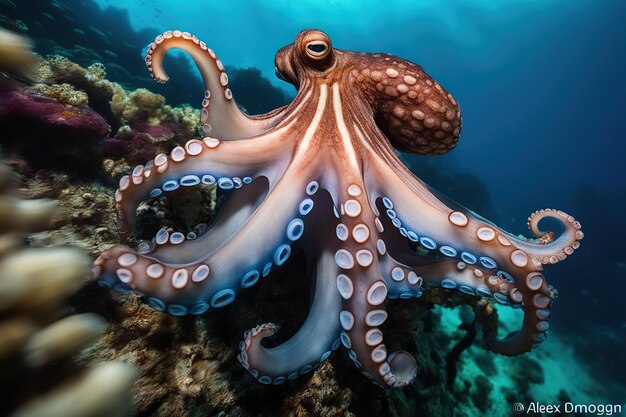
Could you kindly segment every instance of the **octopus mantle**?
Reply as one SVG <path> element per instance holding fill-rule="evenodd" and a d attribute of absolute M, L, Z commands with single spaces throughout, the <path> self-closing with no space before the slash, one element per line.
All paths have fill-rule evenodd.
<path fill-rule="evenodd" d="M 120 231 L 131 231 L 139 203 L 179 188 L 202 184 L 215 187 L 229 197 L 207 232 L 198 236 L 161 229 L 151 242 L 142 242 L 136 251 L 122 246 L 111 247 L 96 260 L 94 272 L 104 287 L 129 287 L 140 293 L 153 308 L 175 315 L 197 315 L 233 302 L 238 291 L 251 287 L 289 260 L 293 245 L 300 245 L 306 257 L 308 277 L 314 281 L 313 303 L 306 321 L 293 337 L 275 348 L 266 348 L 260 341 L 276 331 L 275 324 L 263 324 L 245 333 L 239 360 L 260 382 L 278 384 L 309 372 L 342 344 L 365 375 L 381 386 L 401 387 L 413 381 L 417 370 L 414 358 L 405 351 L 387 353 L 380 328 L 387 318 L 385 299 L 419 297 L 426 287 L 441 287 L 523 310 L 523 327 L 513 335 L 487 343 L 494 352 L 509 355 L 521 354 L 546 338 L 552 299 L 542 272 L 544 265 L 557 263 L 577 249 L 583 236 L 578 222 L 562 211 L 542 210 L 529 217 L 529 227 L 537 239 L 518 238 L 465 209 L 451 207 L 440 200 L 402 164 L 393 149 L 428 155 L 444 154 L 455 146 L 461 130 L 461 112 L 454 98 L 417 65 L 389 54 L 364 54 L 335 49 L 327 35 L 319 30 L 304 30 L 292 44 L 279 50 L 275 59 L 277 76 L 297 86 L 297 95 L 291 104 L 259 116 L 247 116 L 236 107 L 223 65 L 212 50 L 189 32 L 169 31 L 157 37 L 148 50 L 146 64 L 158 82 L 168 81 L 161 62 L 168 49 L 179 48 L 190 54 L 202 74 L 206 89 L 202 106 L 203 140 L 193 139 L 122 176 L 115 197 Z M 558 220 L 563 229 L 559 236 L 539 231 L 538 222 L 548 217 Z"/>

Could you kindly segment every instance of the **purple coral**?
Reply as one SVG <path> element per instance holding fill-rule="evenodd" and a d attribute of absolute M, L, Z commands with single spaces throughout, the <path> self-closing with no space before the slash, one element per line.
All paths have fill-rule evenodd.
<path fill-rule="evenodd" d="M 103 156 L 115 159 L 124 158 L 129 164 L 136 165 L 144 162 L 157 152 L 157 148 L 153 143 L 150 135 L 146 133 L 133 131 L 117 135 L 116 137 L 108 139 L 103 143 L 102 148 Z"/>
<path fill-rule="evenodd" d="M 105 119 L 97 113 L 89 108 L 81 108 L 70 106 L 66 106 L 53 99 L 10 90 L 0 95 L 0 120 L 11 120 L 15 123 L 21 122 L 23 128 L 41 126 L 49 133 L 49 129 L 62 131 L 64 136 L 88 138 L 102 138 L 109 132 L 109 126 Z"/>
<path fill-rule="evenodd" d="M 7 151 L 19 151 L 34 168 L 57 168 L 66 171 L 93 172 L 98 165 L 97 143 L 109 133 L 109 126 L 106 120 L 96 112 L 89 108 L 67 106 L 54 99 L 18 91 L 2 91 L 0 95 L 0 121 L 3 125 L 3 134 L 0 142 Z"/>

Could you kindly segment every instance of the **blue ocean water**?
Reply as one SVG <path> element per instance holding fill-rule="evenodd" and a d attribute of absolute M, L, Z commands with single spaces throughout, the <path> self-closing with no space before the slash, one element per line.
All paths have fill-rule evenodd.
<path fill-rule="evenodd" d="M 255 66 L 276 85 L 292 93 L 291 87 L 274 78 L 273 57 L 276 50 L 290 41 L 301 28 L 314 27 L 327 31 L 336 47 L 349 50 L 390 52 L 420 64 L 455 96 L 463 109 L 464 127 L 459 145 L 448 155 L 434 158 L 406 157 L 419 173 L 419 164 L 433 164 L 454 181 L 455 175 L 471 174 L 483 182 L 500 225 L 517 233 L 526 233 L 526 217 L 535 210 L 548 207 L 565 210 L 581 221 L 586 235 L 579 253 L 549 271 L 550 281 L 560 290 L 554 321 L 576 333 L 583 326 L 614 329 L 623 341 L 626 330 L 626 309 L 621 301 L 626 289 L 626 257 L 620 243 L 626 231 L 626 166 L 624 162 L 626 119 L 626 2 L 614 0 L 495 1 L 491 0 L 413 1 L 287 1 L 173 2 L 154 0 L 135 0 L 123 2 L 134 29 L 154 28 L 160 31 L 175 28 L 190 31 L 213 46 L 225 63 L 242 67 Z M 462 196 L 472 194 L 472 189 L 462 189 L 452 198 L 474 209 Z M 101 7 L 122 7 L 118 1 L 96 0 Z"/>
<path fill-rule="evenodd" d="M 626 389 L 626 360 L 623 353 L 626 340 L 626 255 L 621 245 L 626 234 L 626 43 L 626 2 L 622 0 L 440 0 L 375 2 L 371 0 L 232 1 L 220 2 L 198 1 L 176 2 L 161 0 L 94 0 L 104 13 L 115 7 L 140 36 L 146 35 L 145 45 L 164 30 L 179 29 L 193 33 L 215 49 L 224 63 L 239 68 L 255 67 L 289 98 L 295 94 L 293 88 L 275 77 L 273 57 L 277 49 L 291 42 L 300 29 L 314 27 L 328 32 L 336 48 L 367 52 L 389 52 L 417 63 L 454 95 L 463 110 L 463 131 L 458 146 L 448 154 L 438 157 L 402 156 L 416 174 L 449 197 L 491 219 L 504 228 L 528 236 L 526 218 L 540 208 L 563 209 L 582 223 L 586 238 L 574 256 L 547 270 L 548 281 L 558 289 L 560 296 L 553 308 L 552 331 L 561 341 L 546 348 L 559 349 L 573 346 L 577 358 L 601 386 L 604 377 L 610 383 L 606 393 L 588 392 L 589 398 L 619 400 L 615 393 Z M 190 81 L 189 94 L 199 96 L 198 92 Z M 144 59 L 139 49 L 135 56 L 139 63 Z"/>
<path fill-rule="evenodd" d="M 174 28 L 192 32 L 212 46 L 225 64 L 256 68 L 275 85 L 293 95 L 293 88 L 274 77 L 273 58 L 275 51 L 289 42 L 302 28 L 317 27 L 329 33 L 336 48 L 360 51 L 392 53 L 418 63 L 453 94 L 463 109 L 463 132 L 457 147 L 449 154 L 434 158 L 406 156 L 419 173 L 420 165 L 431 164 L 449 176 L 474 175 L 484 186 L 498 224 L 516 233 L 526 233 L 526 217 L 541 207 L 561 209 L 580 219 L 587 236 L 580 253 L 550 271 L 551 281 L 565 294 L 558 303 L 571 314 L 562 315 L 577 323 L 591 317 L 593 321 L 616 326 L 626 333 L 626 310 L 619 300 L 626 291 L 626 256 L 619 246 L 626 227 L 624 212 L 626 201 L 626 167 L 624 163 L 626 118 L 626 2 L 619 0 L 540 0 L 497 1 L 489 0 L 411 1 L 288 1 L 170 2 L 163 0 L 133 0 L 127 1 L 95 0 L 103 8 L 110 6 L 125 9 L 135 30 L 155 29 L 157 33 Z M 449 196 L 479 213 L 482 206 L 463 199 L 473 193 L 471 182 Z"/>
<path fill-rule="evenodd" d="M 626 4 L 621 0 L 479 1 L 468 0 L 386 1 L 286 1 L 172 2 L 153 0 L 110 1 L 96 0 L 103 7 L 110 5 L 127 9 L 133 28 L 154 28 L 160 31 L 177 28 L 191 32 L 210 43 L 226 63 L 240 67 L 255 66 L 277 85 L 292 89 L 274 77 L 273 56 L 278 48 L 290 42 L 301 28 L 315 27 L 327 31 L 337 48 L 359 51 L 380 51 L 392 53 L 420 64 L 453 93 L 464 110 L 464 136 L 446 162 L 479 175 L 506 211 L 523 204 L 559 204 L 555 196 L 582 183 L 604 190 L 626 190 L 626 183 L 618 181 L 626 172 L 620 163 L 622 155 L 618 146 L 626 123 L 623 116 L 626 87 L 626 39 L 623 19 L 626 14 Z M 538 188 L 533 186 L 548 181 L 551 186 Z"/>

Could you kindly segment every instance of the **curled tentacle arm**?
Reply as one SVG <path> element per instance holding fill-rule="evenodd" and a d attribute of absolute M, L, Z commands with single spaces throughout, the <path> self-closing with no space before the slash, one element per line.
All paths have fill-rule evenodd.
<path fill-rule="evenodd" d="M 215 52 L 195 36 L 188 33 L 176 30 L 167 32 L 156 37 L 155 41 L 150 45 L 146 58 L 146 63 L 151 74 L 156 81 L 163 83 L 169 79 L 163 67 L 163 58 L 168 50 L 174 48 L 182 49 L 191 56 L 201 73 L 205 86 L 205 93 L 202 105 L 201 119 L 205 136 L 215 136 L 226 140 L 247 138 L 258 134 L 267 130 L 278 123 L 286 114 L 284 108 L 266 115 L 252 118 L 247 116 L 237 107 L 228 84 L 228 77 L 221 62 L 216 56 Z"/>
<path fill-rule="evenodd" d="M 315 293 L 312 306 L 306 321 L 297 333 L 288 341 L 278 346 L 271 348 L 264 347 L 260 342 L 266 337 L 273 335 L 276 330 L 276 326 L 270 322 L 256 327 L 246 332 L 240 345 L 241 351 L 239 358 L 243 365 L 261 382 L 279 384 L 287 379 L 291 380 L 310 371 L 318 364 L 326 359 L 332 351 L 339 346 L 339 324 L 337 318 L 341 309 L 341 300 L 335 286 L 334 278 L 337 274 L 337 267 L 331 254 L 327 252 L 319 257 L 313 273 L 315 277 Z"/>
<path fill-rule="evenodd" d="M 155 304 L 174 303 L 180 311 L 191 311 L 200 304 L 220 307 L 233 301 L 236 291 L 254 285 L 262 276 L 266 276 L 274 266 L 281 266 L 290 256 L 292 242 L 300 239 L 304 230 L 304 217 L 309 214 L 315 203 L 307 194 L 304 177 L 280 181 L 237 232 L 220 241 L 218 245 L 211 242 L 211 230 L 194 240 L 173 241 L 174 235 L 169 237 L 170 245 L 156 249 L 152 254 L 141 254 L 128 248 L 116 246 L 104 252 L 96 262 L 105 281 L 112 285 L 115 279 L 156 300 Z"/>
<path fill-rule="evenodd" d="M 470 213 L 454 211 L 442 203 L 417 179 L 410 181 L 389 181 L 397 176 L 387 167 L 377 166 L 376 172 L 368 175 L 376 175 L 384 180 L 370 181 L 370 194 L 385 220 L 382 224 L 387 228 L 396 229 L 397 237 L 401 236 L 417 245 L 417 249 L 431 258 L 441 260 L 431 265 L 416 266 L 412 269 L 428 283 L 449 288 L 457 288 L 465 293 L 486 296 L 490 293 L 496 301 L 506 304 L 521 305 L 524 315 L 522 329 L 515 335 L 502 340 L 491 338 L 490 347 L 496 352 L 508 355 L 515 355 L 530 350 L 533 345 L 545 339 L 545 331 L 548 327 L 549 307 L 552 300 L 545 280 L 541 274 L 542 266 L 541 260 L 530 250 L 540 248 L 544 245 L 527 243 L 528 251 L 519 249 L 515 240 L 495 226 Z M 572 236 L 576 239 L 576 222 L 563 213 L 564 222 L 570 225 L 565 235 L 565 240 Z M 408 243 L 404 248 L 403 261 L 410 251 Z M 376 188 L 378 183 L 389 184 L 385 189 Z M 564 242 L 558 239 L 554 243 L 562 246 Z M 531 221 L 531 228 L 537 224 Z"/>
<path fill-rule="evenodd" d="M 423 248 L 462 260 L 469 259 L 479 260 L 485 256 L 487 263 L 504 264 L 513 260 L 523 263 L 528 262 L 538 265 L 558 262 L 578 248 L 584 235 L 580 229 L 580 224 L 572 217 L 563 212 L 554 210 L 541 210 L 529 218 L 529 226 L 532 232 L 539 237 L 539 243 L 516 237 L 471 212 L 451 209 L 433 194 L 426 185 L 410 174 L 407 169 L 398 165 L 398 172 L 382 164 L 374 164 L 368 182 L 371 186 L 370 201 L 380 207 L 382 217 L 409 240 L 419 244 Z M 556 220 L 562 225 L 563 230 L 557 238 L 550 242 L 552 235 L 539 231 L 538 223 L 547 217 Z M 405 181 L 392 181 L 400 174 Z M 391 184 L 384 188 L 378 184 Z"/>
<path fill-rule="evenodd" d="M 518 248 L 525 252 L 532 257 L 537 259 L 543 264 L 554 264 L 565 259 L 569 255 L 579 248 L 580 242 L 584 236 L 579 222 L 563 211 L 550 209 L 544 209 L 536 212 L 531 215 L 528 220 L 528 225 L 531 232 L 537 237 L 537 241 L 531 241 L 527 239 L 514 236 L 507 233 L 508 239 Z M 551 231 L 542 231 L 539 227 L 539 223 L 545 219 L 557 220 L 563 229 L 555 239 L 555 232 Z M 506 232 L 499 229 L 502 233 Z"/>
<path fill-rule="evenodd" d="M 285 135 L 290 125 L 266 135 L 244 141 L 230 141 L 222 142 L 213 138 L 206 138 L 202 140 L 191 140 L 183 147 L 179 146 L 172 150 L 170 156 L 160 154 L 144 165 L 135 167 L 131 174 L 121 178 L 116 195 L 116 206 L 118 214 L 118 226 L 121 232 L 126 232 L 133 226 L 138 204 L 149 197 L 157 197 L 164 191 L 170 191 L 181 186 L 192 186 L 200 183 L 215 184 L 224 188 L 240 186 L 239 182 L 248 182 L 263 175 L 270 180 L 270 187 L 274 186 L 283 173 L 289 161 L 285 148 L 289 148 L 289 139 Z"/>

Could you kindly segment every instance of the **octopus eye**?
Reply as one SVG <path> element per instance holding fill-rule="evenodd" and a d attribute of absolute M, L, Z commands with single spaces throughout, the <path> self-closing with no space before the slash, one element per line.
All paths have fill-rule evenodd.
<path fill-rule="evenodd" d="M 309 42 L 306 46 L 306 51 L 308 56 L 314 59 L 319 59 L 325 56 L 328 50 L 328 44 L 325 42 L 320 40 Z"/>
<path fill-rule="evenodd" d="M 315 53 L 322 53 L 326 48 L 326 46 L 322 44 L 316 44 L 312 43 L 307 46 L 309 50 Z"/>

